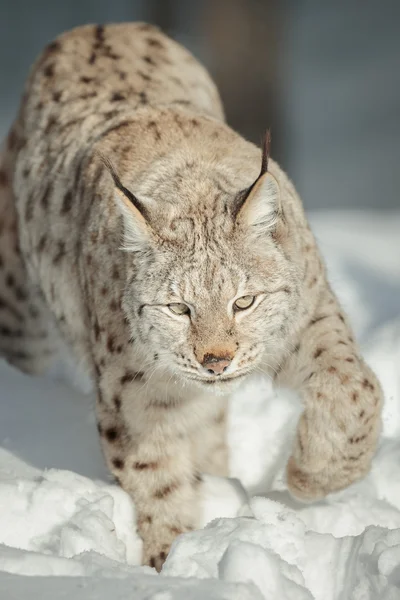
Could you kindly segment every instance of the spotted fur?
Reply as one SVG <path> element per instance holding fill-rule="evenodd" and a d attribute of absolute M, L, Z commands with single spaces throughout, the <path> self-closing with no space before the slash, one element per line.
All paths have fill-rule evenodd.
<path fill-rule="evenodd" d="M 153 26 L 142 24 L 84 26 L 62 35 L 45 49 L 32 69 L 18 115 L 2 151 L 0 169 L 0 352 L 13 364 L 28 372 L 41 372 L 50 363 L 62 338 L 92 378 L 97 394 L 98 429 L 107 463 L 122 487 L 133 497 L 138 511 L 138 527 L 144 541 L 144 563 L 160 568 L 175 537 L 198 526 L 201 509 L 202 472 L 227 474 L 226 409 L 229 393 L 246 377 L 259 370 L 301 391 L 304 407 L 287 473 L 289 489 L 299 498 L 314 499 L 348 485 L 368 472 L 380 429 L 381 390 L 375 377 L 362 359 L 345 316 L 328 285 L 323 264 L 298 197 L 286 175 L 269 156 L 267 139 L 263 152 L 226 126 L 217 90 L 202 66 L 186 51 Z M 256 295 L 256 302 L 246 310 L 235 310 L 235 298 Z M 173 314 L 167 305 L 186 302 L 191 314 Z"/>

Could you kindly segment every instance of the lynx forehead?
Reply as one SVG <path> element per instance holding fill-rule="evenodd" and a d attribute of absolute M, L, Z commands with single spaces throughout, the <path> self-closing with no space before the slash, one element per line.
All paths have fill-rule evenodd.
<path fill-rule="evenodd" d="M 18 114 L 0 157 L 0 353 L 25 372 L 41 372 L 54 360 L 61 338 L 92 378 L 97 394 L 98 429 L 109 468 L 136 504 L 139 530 L 144 540 L 143 561 L 160 570 L 174 537 L 197 526 L 201 512 L 202 472 L 227 474 L 226 409 L 230 390 L 253 373 L 261 372 L 300 391 L 304 406 L 287 472 L 288 488 L 299 498 L 315 499 L 348 485 L 368 472 L 379 436 L 382 395 L 377 379 L 362 360 L 346 318 L 328 284 L 322 261 L 299 199 L 290 181 L 269 155 L 269 136 L 261 151 L 225 125 L 222 107 L 214 82 L 193 56 L 150 24 L 129 24 L 84 26 L 63 34 L 46 48 L 33 66 Z"/>

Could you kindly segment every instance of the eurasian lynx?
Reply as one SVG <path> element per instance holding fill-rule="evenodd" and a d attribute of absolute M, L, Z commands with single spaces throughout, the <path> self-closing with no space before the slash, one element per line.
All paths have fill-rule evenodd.
<path fill-rule="evenodd" d="M 0 183 L 0 351 L 12 363 L 27 372 L 40 372 L 53 358 L 57 331 L 92 377 L 97 393 L 98 427 L 109 469 L 135 501 L 144 548 L 144 563 L 160 568 L 176 535 L 197 527 L 202 491 L 201 471 L 226 475 L 225 415 L 229 393 L 258 367 L 301 391 L 304 407 L 287 473 L 288 487 L 298 498 L 313 499 L 347 486 L 368 472 L 380 430 L 381 390 L 376 378 L 362 360 L 346 319 L 327 282 L 324 267 L 298 197 L 286 175 L 268 156 L 268 139 L 262 152 L 225 125 L 217 89 L 202 66 L 184 49 L 152 26 L 138 23 L 104 26 L 85 26 L 62 35 L 45 49 L 31 72 L 22 103 L 1 158 Z"/>

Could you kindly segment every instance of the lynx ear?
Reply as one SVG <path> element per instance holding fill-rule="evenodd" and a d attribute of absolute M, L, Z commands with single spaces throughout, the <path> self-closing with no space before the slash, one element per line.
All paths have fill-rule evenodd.
<path fill-rule="evenodd" d="M 124 229 L 125 231 L 123 248 L 128 251 L 137 252 L 144 250 L 149 244 L 152 234 L 152 230 L 149 221 L 149 212 L 145 205 L 129 190 L 122 184 L 112 163 L 103 157 L 102 160 L 113 179 L 115 187 L 116 199 L 124 220 Z"/>
<path fill-rule="evenodd" d="M 266 173 L 259 177 L 246 196 L 235 218 L 255 228 L 255 232 L 259 235 L 270 233 L 274 231 L 280 215 L 280 192 L 278 184 L 274 177 L 270 173 Z"/>
<path fill-rule="evenodd" d="M 268 171 L 268 162 L 270 142 L 270 134 L 268 130 L 265 138 L 263 146 L 262 162 L 260 174 L 254 184 L 239 194 L 234 204 L 233 211 L 235 219 L 243 222 L 255 228 L 255 232 L 259 235 L 270 233 L 274 231 L 281 212 L 280 191 L 278 183 L 274 177 Z"/>

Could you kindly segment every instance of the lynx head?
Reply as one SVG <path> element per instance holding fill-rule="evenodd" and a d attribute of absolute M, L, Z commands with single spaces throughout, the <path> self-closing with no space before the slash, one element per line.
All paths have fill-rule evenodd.
<path fill-rule="evenodd" d="M 217 392 L 227 391 L 260 364 L 262 358 L 272 357 L 277 350 L 282 350 L 291 331 L 298 304 L 298 275 L 294 266 L 286 257 L 280 242 L 284 229 L 279 185 L 268 169 L 269 135 L 265 141 L 260 174 L 253 183 L 241 189 L 235 177 L 229 178 L 216 162 L 206 164 L 200 160 L 192 160 L 187 154 L 175 155 L 172 173 L 169 163 L 162 163 L 139 187 L 141 192 L 137 196 L 124 186 L 114 169 L 110 167 L 123 217 L 125 230 L 125 250 L 132 252 L 132 272 L 126 286 L 123 303 L 134 337 L 143 347 L 149 359 L 148 364 L 154 369 L 154 354 L 159 364 L 185 381 L 190 380 Z"/>

